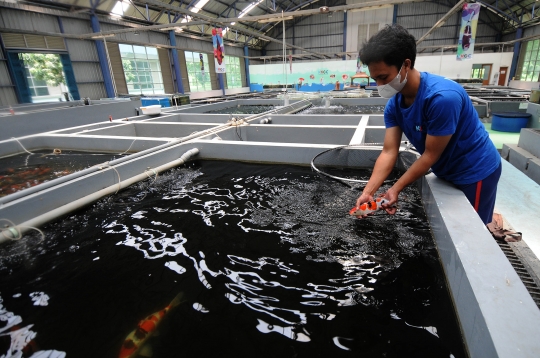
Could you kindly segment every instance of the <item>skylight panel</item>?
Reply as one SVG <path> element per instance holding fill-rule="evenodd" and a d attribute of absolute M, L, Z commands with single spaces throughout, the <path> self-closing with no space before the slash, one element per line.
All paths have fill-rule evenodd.
<path fill-rule="evenodd" d="M 111 11 L 110 15 L 116 17 L 121 17 L 127 9 L 129 5 L 129 3 L 122 1 L 124 0 L 119 0 L 115 5 Z"/>

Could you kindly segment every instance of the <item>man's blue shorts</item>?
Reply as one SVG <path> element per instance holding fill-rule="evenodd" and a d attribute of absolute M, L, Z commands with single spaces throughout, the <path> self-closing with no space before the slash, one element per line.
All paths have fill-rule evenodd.
<path fill-rule="evenodd" d="M 492 222 L 496 196 L 497 186 L 502 170 L 502 162 L 494 172 L 484 179 L 475 183 L 464 185 L 455 185 L 463 192 L 482 220 L 486 225 L 491 222 Z"/>

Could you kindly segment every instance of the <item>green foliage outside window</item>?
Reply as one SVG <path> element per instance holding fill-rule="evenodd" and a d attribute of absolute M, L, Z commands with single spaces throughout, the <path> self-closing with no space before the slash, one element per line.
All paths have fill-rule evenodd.
<path fill-rule="evenodd" d="M 58 86 L 61 84 L 65 84 L 65 80 L 63 72 L 63 67 L 59 55 L 53 54 L 27 53 L 22 53 L 21 56 L 25 64 L 29 69 L 30 73 L 34 79 L 41 81 L 45 81 L 49 86 L 54 87 Z"/>
<path fill-rule="evenodd" d="M 540 73 L 540 58 L 539 54 L 540 50 L 540 40 L 534 40 L 526 43 L 525 55 L 524 59 L 523 64 L 519 78 L 522 81 L 539 81 Z"/>
<path fill-rule="evenodd" d="M 227 88 L 241 88 L 242 86 L 241 73 L 240 60 L 241 59 L 237 57 L 227 56 L 225 58 L 226 64 L 226 68 Z"/>
<path fill-rule="evenodd" d="M 157 48 L 133 45 L 121 44 L 119 46 L 125 78 L 129 94 L 164 94 L 164 87 Z"/>
<path fill-rule="evenodd" d="M 134 69 L 132 65 L 130 60 L 124 59 L 122 59 L 122 63 L 124 71 L 125 77 L 126 82 L 134 82 L 136 78 L 135 74 L 133 73 L 134 71 Z"/>
<path fill-rule="evenodd" d="M 201 62 L 201 53 L 195 52 L 185 51 L 186 65 L 188 74 L 188 78 L 191 92 L 206 91 L 212 90 L 211 81 L 209 70 L 208 58 L 207 54 L 202 54 L 202 65 Z"/>

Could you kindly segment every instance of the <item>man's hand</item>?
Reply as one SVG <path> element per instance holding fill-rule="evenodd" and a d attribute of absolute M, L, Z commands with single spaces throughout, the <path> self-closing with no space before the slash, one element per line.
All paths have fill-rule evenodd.
<path fill-rule="evenodd" d="M 399 192 L 397 191 L 392 187 L 382 196 L 389 201 L 388 202 L 388 203 L 382 205 L 382 206 L 388 214 L 393 215 L 396 213 L 397 209 L 397 204 L 398 200 Z"/>
<path fill-rule="evenodd" d="M 356 203 L 356 207 L 360 207 L 362 204 L 373 200 L 373 196 L 365 193 L 364 193 L 357 199 Z M 367 214 L 369 215 L 365 215 L 355 216 L 358 218 L 365 218 L 373 214 Z"/>

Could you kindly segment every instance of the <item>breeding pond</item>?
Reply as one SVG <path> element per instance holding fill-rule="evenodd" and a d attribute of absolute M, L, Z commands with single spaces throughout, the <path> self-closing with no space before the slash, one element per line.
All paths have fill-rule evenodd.
<path fill-rule="evenodd" d="M 143 337 L 139 352 L 157 357 L 465 357 L 464 348 L 437 254 L 423 210 L 409 203 L 419 203 L 418 193 L 409 187 L 397 215 L 391 216 L 381 213 L 360 221 L 347 215 L 360 192 L 320 177 L 307 167 L 262 165 L 214 161 L 197 161 L 164 173 L 153 182 L 149 179 L 43 228 L 45 240 L 37 233 L 0 247 L 0 355 L 15 356 L 25 347 L 24 356 L 30 356 L 32 351 L 43 351 L 59 357 L 119 357 L 122 350 L 133 346 L 126 337 Z M 167 307 L 173 300 L 179 304 L 167 310 L 156 331 L 148 334 L 146 317 Z"/>
<path fill-rule="evenodd" d="M 272 105 L 236 105 L 238 106 L 229 107 L 217 110 L 213 110 L 204 113 L 219 114 L 257 114 L 266 112 L 271 110 L 276 107 Z"/>
<path fill-rule="evenodd" d="M 0 159 L 0 197 L 8 195 L 16 192 L 42 183 L 92 166 L 98 164 L 115 159 L 120 155 L 109 154 L 91 154 L 82 152 L 68 151 L 53 152 L 53 150 L 29 152 Z"/>
<path fill-rule="evenodd" d="M 384 112 L 385 105 L 351 105 L 331 104 L 328 107 L 324 106 L 313 106 L 297 114 L 303 115 L 318 114 L 383 114 Z"/>

